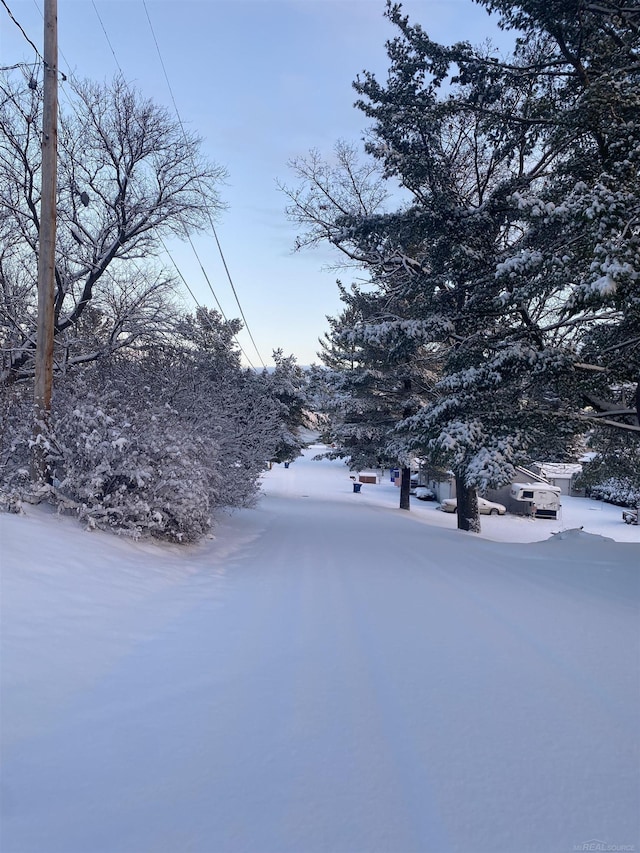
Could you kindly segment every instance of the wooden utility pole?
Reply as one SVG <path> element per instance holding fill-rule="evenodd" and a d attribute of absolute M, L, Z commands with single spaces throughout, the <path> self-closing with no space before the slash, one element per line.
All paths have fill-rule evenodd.
<path fill-rule="evenodd" d="M 34 393 L 35 441 L 32 460 L 32 481 L 42 484 L 49 481 L 50 475 L 46 451 L 39 439 L 48 420 L 51 406 L 53 365 L 55 269 L 57 159 L 58 67 L 57 0 L 44 0 L 44 82 L 42 136 L 42 176 L 38 264 L 38 306 Z"/>

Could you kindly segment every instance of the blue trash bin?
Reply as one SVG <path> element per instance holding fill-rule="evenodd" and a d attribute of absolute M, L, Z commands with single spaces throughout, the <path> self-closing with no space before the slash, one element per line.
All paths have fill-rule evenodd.
<path fill-rule="evenodd" d="M 285 462 L 284 465 L 284 466 L 287 470 L 289 467 L 290 462 L 289 464 L 289 462 Z"/>
<path fill-rule="evenodd" d="M 361 483 L 354 482 L 353 485 L 353 492 L 356 493 L 360 493 L 362 485 Z"/>

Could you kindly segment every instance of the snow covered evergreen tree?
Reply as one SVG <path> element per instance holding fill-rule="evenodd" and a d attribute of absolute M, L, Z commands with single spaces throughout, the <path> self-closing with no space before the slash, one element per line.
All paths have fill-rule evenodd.
<path fill-rule="evenodd" d="M 409 202 L 393 214 L 347 210 L 336 217 L 330 240 L 367 267 L 380 296 L 390 302 L 397 335 L 410 335 L 436 353 L 447 377 L 458 374 L 460 387 L 441 384 L 437 396 L 442 403 L 423 409 L 422 418 L 407 410 L 404 446 L 398 433 L 396 447 L 449 459 L 458 479 L 459 525 L 467 529 L 479 527 L 475 490 L 512 474 L 512 446 L 522 447 L 522 435 L 506 425 L 504 411 L 487 405 L 498 384 L 493 373 L 478 371 L 488 357 L 490 336 L 500 339 L 495 328 L 500 319 L 492 300 L 498 291 L 494 273 L 496 261 L 509 236 L 505 197 L 513 182 L 512 163 L 522 141 L 507 128 L 499 132 L 468 110 L 469 89 L 460 83 L 444 97 L 440 92 L 444 81 L 452 77 L 455 54 L 431 43 L 419 27 L 410 27 L 395 8 L 388 12 L 401 29 L 401 35 L 389 45 L 391 68 L 385 89 L 369 73 L 355 85 L 364 99 L 358 104 L 375 123 L 369 134 L 368 152 L 381 161 L 385 176 L 399 181 Z M 540 166 L 521 157 L 521 175 Z M 309 221 L 307 212 L 321 206 L 308 204 L 298 215 L 301 222 Z M 378 333 L 392 335 L 388 318 L 384 316 Z M 503 100 L 517 100 L 519 94 L 511 91 L 504 93 Z"/>
<path fill-rule="evenodd" d="M 583 469 L 577 484 L 586 489 L 588 494 L 624 506 L 637 506 L 640 502 L 640 444 L 631 432 L 619 430 L 613 427 L 602 427 L 590 436 L 589 449 L 595 454 L 591 460 L 583 464 Z"/>
<path fill-rule="evenodd" d="M 537 0 L 478 0 L 490 10 L 499 12 L 504 27 L 516 27 L 522 34 L 516 46 L 516 58 L 522 57 L 532 41 L 540 47 L 528 64 L 497 63 L 491 74 L 498 85 L 514 79 L 531 85 L 525 132 L 536 124 L 539 144 L 552 154 L 545 176 L 512 194 L 520 212 L 521 236 L 508 247 L 497 274 L 504 285 L 503 299 L 512 323 L 521 328 L 527 322 L 541 341 L 563 335 L 557 361 L 548 365 L 563 376 L 563 394 L 555 418 L 578 414 L 596 424 L 599 419 L 620 430 L 637 432 L 640 394 L 640 300 L 638 280 L 640 264 L 640 181 L 638 177 L 640 161 L 640 66 L 638 62 L 640 11 L 635 4 L 608 2 L 595 4 L 580 0 L 556 0 L 548 3 Z M 547 310 L 539 317 L 522 317 L 521 304 L 533 295 Z M 502 117 L 490 102 L 485 107 L 499 121 Z"/>
<path fill-rule="evenodd" d="M 199 308 L 194 317 L 188 317 L 179 325 L 180 337 L 175 357 L 164 348 L 152 356 L 160 361 L 152 372 L 164 385 L 173 405 L 178 406 L 183 416 L 197 433 L 210 443 L 213 455 L 208 464 L 214 464 L 224 475 L 224 488 L 217 503 L 226 506 L 243 506 L 251 504 L 257 496 L 260 476 L 272 455 L 284 429 L 285 415 L 278 401 L 255 372 L 241 367 L 239 350 L 235 338 L 241 327 L 240 320 L 225 321 L 216 311 Z"/>
<path fill-rule="evenodd" d="M 331 331 L 322 342 L 322 359 L 329 369 L 334 397 L 328 409 L 331 426 L 331 440 L 336 446 L 328 455 L 332 457 L 347 457 L 352 471 L 368 467 L 383 468 L 397 468 L 401 469 L 400 508 L 408 510 L 410 506 L 410 471 L 411 455 L 397 439 L 396 428 L 401 421 L 416 412 L 425 402 L 433 388 L 435 369 L 434 354 L 423 346 L 422 329 L 419 323 L 398 319 L 406 310 L 399 289 L 387 288 L 375 289 L 354 286 L 349 290 L 339 285 L 345 309 L 338 318 L 329 318 Z"/>
<path fill-rule="evenodd" d="M 266 393 L 272 402 L 278 405 L 280 414 L 280 427 L 273 452 L 269 459 L 273 462 L 289 462 L 294 460 L 300 455 L 305 443 L 300 430 L 310 425 L 307 391 L 308 379 L 304 371 L 297 363 L 293 355 L 285 356 L 280 348 L 273 352 L 275 367 L 271 372 L 263 370 L 262 379 Z"/>

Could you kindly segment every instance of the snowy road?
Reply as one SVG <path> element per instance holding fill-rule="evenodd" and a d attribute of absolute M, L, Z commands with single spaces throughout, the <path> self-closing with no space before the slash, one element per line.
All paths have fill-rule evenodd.
<path fill-rule="evenodd" d="M 639 688 L 637 546 L 584 537 L 524 545 L 508 545 L 425 525 L 352 492 L 346 474 L 334 464 L 301 461 L 270 473 L 260 508 L 244 514 L 237 546 L 222 559 L 213 547 L 195 552 L 194 571 L 155 595 L 155 623 L 137 601 L 118 603 L 125 645 L 110 652 L 91 635 L 89 652 L 50 713 L 4 745 L 2 853 L 264 853 L 458 851 L 465 853 L 570 853 L 593 841 L 639 852 L 638 728 Z M 34 636 L 21 650 L 19 630 L 10 625 L 4 638 L 10 690 L 16 671 L 33 666 Z M 82 607 L 105 619 L 89 595 Z M 24 695 L 33 703 L 39 694 L 33 683 Z M 8 703 L 11 715 L 20 715 L 20 701 Z M 138 621 L 144 628 L 139 637 L 127 628 Z M 70 616 L 69 649 L 75 625 Z"/>

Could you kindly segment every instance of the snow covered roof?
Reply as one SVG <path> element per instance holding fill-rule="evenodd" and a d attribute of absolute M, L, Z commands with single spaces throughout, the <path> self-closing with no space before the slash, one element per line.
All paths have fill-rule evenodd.
<path fill-rule="evenodd" d="M 569 477 L 582 472 L 582 465 L 579 463 L 536 463 L 543 474 L 547 477 Z"/>
<path fill-rule="evenodd" d="M 511 483 L 511 490 L 517 490 L 521 489 L 543 491 L 550 491 L 556 493 L 561 493 L 560 487 L 541 482 L 534 482 L 530 483 Z"/>

